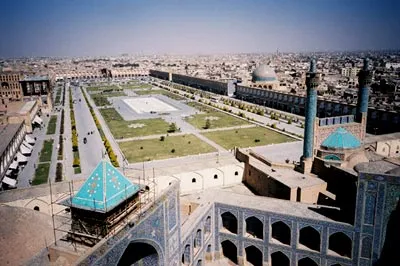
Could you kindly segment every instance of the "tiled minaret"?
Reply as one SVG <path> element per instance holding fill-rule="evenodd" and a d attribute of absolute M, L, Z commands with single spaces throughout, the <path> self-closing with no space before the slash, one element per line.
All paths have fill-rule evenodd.
<path fill-rule="evenodd" d="M 372 81 L 372 72 L 369 68 L 369 61 L 368 59 L 364 59 L 363 69 L 359 72 L 358 76 L 359 86 L 358 95 L 357 108 L 356 117 L 356 121 L 362 124 L 362 130 L 360 139 L 363 141 L 365 137 L 367 118 L 369 98 L 369 87 Z"/>
<path fill-rule="evenodd" d="M 314 152 L 314 135 L 315 123 L 317 111 L 317 89 L 319 82 L 319 75 L 316 71 L 316 63 L 314 59 L 310 63 L 310 67 L 309 72 L 307 72 L 306 78 L 307 96 L 306 100 L 305 121 L 304 138 L 303 151 L 303 155 L 301 159 L 302 166 L 302 170 L 305 174 L 311 172 L 312 165 Z"/>

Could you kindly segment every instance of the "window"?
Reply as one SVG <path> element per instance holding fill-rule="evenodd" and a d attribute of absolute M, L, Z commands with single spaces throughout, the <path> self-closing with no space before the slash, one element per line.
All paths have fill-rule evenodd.
<path fill-rule="evenodd" d="M 218 175 L 216 173 L 214 176 L 214 179 L 218 179 Z"/>
<path fill-rule="evenodd" d="M 235 171 L 234 175 L 237 176 L 238 176 L 238 171 Z"/>
<path fill-rule="evenodd" d="M 36 211 L 40 211 L 40 210 L 39 206 L 35 206 L 33 209 Z"/>
<path fill-rule="evenodd" d="M 192 181 L 192 183 L 196 183 L 196 178 L 193 178 Z"/>

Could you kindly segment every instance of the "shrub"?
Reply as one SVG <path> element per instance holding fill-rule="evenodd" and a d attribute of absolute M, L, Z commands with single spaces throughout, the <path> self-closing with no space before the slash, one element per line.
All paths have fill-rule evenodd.
<path fill-rule="evenodd" d="M 160 141 L 164 141 L 165 140 L 165 136 L 161 136 L 160 139 Z"/>
<path fill-rule="evenodd" d="M 243 112 L 239 112 L 239 114 L 238 115 L 243 118 L 246 118 L 246 116 Z"/>
<path fill-rule="evenodd" d="M 175 153 L 175 149 L 173 148 L 171 151 L 171 153 Z"/>
<path fill-rule="evenodd" d="M 140 149 L 143 150 L 143 146 L 141 146 Z"/>
<path fill-rule="evenodd" d="M 209 119 L 207 119 L 205 124 L 204 129 L 209 129 L 211 127 L 211 123 Z"/>
<path fill-rule="evenodd" d="M 261 109 L 257 110 L 256 114 L 257 113 L 259 115 L 264 116 L 264 110 Z"/>
<path fill-rule="evenodd" d="M 287 124 L 292 124 L 292 118 L 288 118 L 290 119 L 287 121 Z"/>
<path fill-rule="evenodd" d="M 171 133 L 178 131 L 177 130 L 177 128 L 176 123 L 171 123 L 169 126 L 168 132 Z"/>
<path fill-rule="evenodd" d="M 73 167 L 79 167 L 80 165 L 80 159 L 76 157 L 75 157 L 73 161 Z"/>
<path fill-rule="evenodd" d="M 57 163 L 56 170 L 56 176 L 55 181 L 58 182 L 62 181 L 62 163 Z"/>
<path fill-rule="evenodd" d="M 270 126 L 275 129 L 276 127 L 276 123 L 275 123 Z"/>
<path fill-rule="evenodd" d="M 260 139 L 255 139 L 254 142 L 256 143 L 260 142 Z"/>

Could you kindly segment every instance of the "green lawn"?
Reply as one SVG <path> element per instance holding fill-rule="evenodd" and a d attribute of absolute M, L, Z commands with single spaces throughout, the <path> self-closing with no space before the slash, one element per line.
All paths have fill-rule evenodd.
<path fill-rule="evenodd" d="M 250 124 L 246 121 L 230 115 L 224 113 L 209 107 L 193 102 L 187 104 L 197 109 L 203 113 L 197 114 L 186 118 L 187 122 L 199 129 L 205 129 L 207 119 L 209 119 L 210 123 L 209 129 L 218 128 L 237 126 Z"/>
<path fill-rule="evenodd" d="M 111 105 L 111 104 L 108 100 L 109 97 L 114 97 L 125 96 L 127 95 L 123 92 L 109 92 L 107 93 L 100 93 L 90 94 L 96 106 L 104 106 Z"/>
<path fill-rule="evenodd" d="M 49 139 L 51 140 L 44 140 L 43 147 L 40 154 L 39 162 L 49 162 L 51 161 L 53 146 L 53 139 Z"/>
<path fill-rule="evenodd" d="M 116 91 L 121 90 L 118 86 L 114 85 L 104 86 L 100 85 L 102 86 L 98 86 L 88 87 L 87 90 L 88 92 L 101 91 L 108 90 L 112 90 Z"/>
<path fill-rule="evenodd" d="M 152 87 L 152 85 L 150 84 L 136 83 L 135 84 L 131 84 L 119 85 L 124 89 L 151 89 Z"/>
<path fill-rule="evenodd" d="M 60 104 L 60 100 L 61 96 L 62 88 L 58 88 L 55 100 L 55 105 L 59 105 Z"/>
<path fill-rule="evenodd" d="M 182 96 L 176 94 L 168 91 L 167 90 L 159 89 L 152 89 L 150 90 L 136 90 L 135 93 L 139 95 L 152 95 L 156 94 L 163 95 L 175 100 L 185 100 L 186 98 Z"/>
<path fill-rule="evenodd" d="M 42 184 L 47 183 L 49 174 L 50 164 L 51 163 L 40 163 L 42 164 L 38 164 L 36 169 L 34 178 L 32 182 L 32 185 L 38 185 Z"/>
<path fill-rule="evenodd" d="M 52 115 L 50 118 L 49 123 L 48 125 L 46 134 L 48 135 L 55 134 L 56 130 L 56 129 L 57 116 L 56 115 Z"/>
<path fill-rule="evenodd" d="M 213 147 L 202 141 L 193 135 L 184 135 L 180 136 L 166 136 L 164 141 L 160 141 L 160 138 L 154 139 L 140 140 L 124 142 L 120 142 L 119 145 L 126 158 L 130 163 L 137 162 L 170 158 L 196 154 L 214 152 L 215 150 Z M 171 149 L 175 149 L 174 153 Z"/>
<path fill-rule="evenodd" d="M 114 108 L 107 108 L 103 109 L 99 109 L 99 110 L 107 124 L 113 135 L 117 139 L 144 136 L 158 134 L 166 134 L 169 128 L 169 124 L 160 118 L 139 120 L 125 121 L 120 115 Z"/>
<path fill-rule="evenodd" d="M 259 127 L 254 127 L 252 128 L 248 128 L 233 130 L 228 130 L 218 131 L 203 133 L 203 135 L 211 140 L 227 149 L 231 149 L 235 147 L 246 147 L 259 146 L 294 141 L 294 139 L 285 135 L 276 132 L 265 128 Z"/>

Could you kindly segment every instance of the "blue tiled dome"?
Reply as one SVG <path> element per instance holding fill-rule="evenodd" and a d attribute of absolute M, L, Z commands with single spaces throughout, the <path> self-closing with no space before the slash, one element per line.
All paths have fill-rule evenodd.
<path fill-rule="evenodd" d="M 261 65 L 257 67 L 252 74 L 252 81 L 255 82 L 275 81 L 277 80 L 277 78 L 274 70 L 266 65 Z"/>
<path fill-rule="evenodd" d="M 337 130 L 332 133 L 323 141 L 321 146 L 330 149 L 353 149 L 358 148 L 361 146 L 361 142 L 352 134 L 345 129 L 341 127 L 340 126 Z"/>

